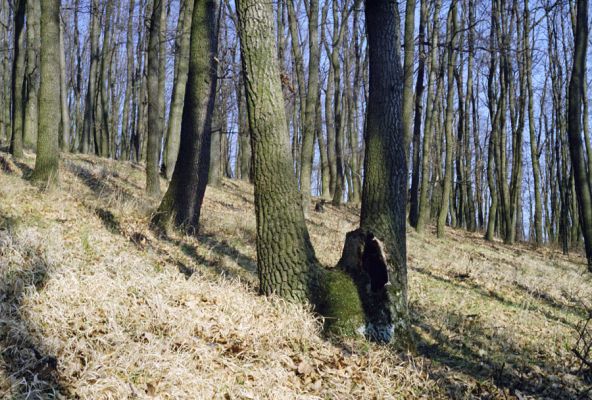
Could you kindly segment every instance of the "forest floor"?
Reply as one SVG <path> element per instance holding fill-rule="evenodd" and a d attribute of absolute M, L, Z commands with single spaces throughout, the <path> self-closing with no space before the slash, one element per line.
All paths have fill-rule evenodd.
<path fill-rule="evenodd" d="M 430 232 L 422 236 L 408 229 L 409 300 L 417 341 L 417 354 L 400 354 L 388 347 L 370 344 L 360 338 L 335 344 L 321 334 L 322 322 L 308 308 L 257 295 L 255 228 L 251 185 L 226 179 L 220 188 L 207 188 L 200 235 L 159 238 L 148 229 L 148 220 L 158 203 L 145 198 L 143 167 L 81 155 L 65 155 L 61 163 L 61 188 L 43 192 L 24 179 L 35 163 L 32 154 L 17 164 L 0 151 L 0 398 L 135 399 L 440 399 L 572 399 L 592 397 L 592 380 L 573 354 L 578 328 L 592 306 L 592 282 L 580 253 L 565 256 L 555 249 L 485 242 L 480 234 L 450 229 L 441 241 Z M 319 260 L 327 267 L 337 264 L 345 233 L 357 225 L 358 209 L 326 207 L 326 213 L 310 212 L 307 221 Z"/>

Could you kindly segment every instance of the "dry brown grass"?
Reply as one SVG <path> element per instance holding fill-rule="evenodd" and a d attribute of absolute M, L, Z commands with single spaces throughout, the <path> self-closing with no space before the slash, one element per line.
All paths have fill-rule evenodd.
<path fill-rule="evenodd" d="M 160 399 L 229 398 L 235 399 L 484 398 L 578 398 L 587 388 L 584 378 L 575 375 L 575 362 L 569 350 L 575 339 L 573 328 L 590 305 L 592 290 L 582 257 L 575 255 L 566 257 L 548 249 L 534 250 L 524 245 L 508 247 L 500 243 L 487 244 L 476 234 L 450 230 L 445 241 L 408 231 L 410 303 L 418 337 L 418 355 L 404 355 L 360 340 L 331 344 L 320 334 L 321 321 L 307 308 L 256 295 L 255 226 L 250 185 L 226 180 L 221 188 L 207 188 L 200 235 L 157 238 L 146 226 L 155 204 L 143 197 L 144 173 L 138 166 L 84 156 L 65 156 L 60 189 L 44 193 L 21 178 L 19 171 L 33 166 L 31 157 L 15 171 L 0 172 L 0 347 L 1 352 L 0 398 Z M 320 261 L 329 267 L 337 262 L 345 233 L 357 225 L 356 209 L 337 210 L 329 206 L 324 214 L 309 212 L 309 228 Z"/>

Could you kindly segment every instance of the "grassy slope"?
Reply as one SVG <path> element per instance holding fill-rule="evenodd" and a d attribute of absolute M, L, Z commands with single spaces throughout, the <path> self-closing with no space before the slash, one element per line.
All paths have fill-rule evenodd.
<path fill-rule="evenodd" d="M 574 329 L 590 305 L 592 288 L 582 257 L 573 254 L 567 257 L 548 249 L 534 250 L 524 245 L 507 247 L 500 243 L 487 243 L 478 235 L 449 229 L 447 240 L 438 240 L 431 234 L 422 237 L 408 231 L 410 303 L 418 336 L 418 355 L 407 356 L 357 340 L 346 343 L 328 343 L 320 333 L 320 322 L 305 308 L 256 295 L 255 232 L 251 186 L 227 180 L 220 189 L 208 188 L 200 236 L 157 239 L 147 228 L 148 217 L 157 204 L 143 199 L 144 173 L 138 166 L 83 156 L 68 156 L 63 160 L 61 189 L 42 193 L 20 177 L 33 165 L 33 158 L 0 173 L 0 299 L 1 397 L 52 397 L 93 399 L 158 398 L 166 399 L 219 398 L 340 398 L 577 398 L 587 388 L 569 351 L 575 340 Z M 356 210 L 328 208 L 325 214 L 310 212 L 309 227 L 320 260 L 329 267 L 337 262 L 345 233 L 356 225 Z"/>

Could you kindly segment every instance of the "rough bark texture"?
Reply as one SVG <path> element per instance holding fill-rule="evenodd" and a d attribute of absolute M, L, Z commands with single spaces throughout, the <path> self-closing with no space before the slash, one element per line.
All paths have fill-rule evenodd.
<path fill-rule="evenodd" d="M 59 139 L 61 151 L 66 151 L 69 149 L 70 133 L 70 119 L 68 105 L 68 98 L 66 76 L 66 67 L 64 43 L 63 30 L 63 26 L 60 22 L 59 29 L 60 66 L 60 105 L 61 109 L 60 132 Z"/>
<path fill-rule="evenodd" d="M 411 140 L 412 124 L 413 98 L 413 74 L 414 52 L 415 9 L 416 5 L 416 0 L 406 0 L 405 19 L 404 46 L 404 58 L 403 69 L 404 79 L 402 115 L 405 149 L 407 154 L 409 146 Z"/>
<path fill-rule="evenodd" d="M 376 294 L 376 298 L 372 298 L 373 310 L 367 321 L 366 334 L 378 341 L 385 342 L 395 341 L 404 347 L 411 344 L 411 336 L 407 302 L 406 231 L 406 210 L 407 172 L 401 116 L 403 75 L 400 65 L 399 45 L 396 40 L 399 27 L 398 11 L 392 2 L 373 0 L 367 0 L 365 9 L 368 37 L 369 59 L 369 93 L 365 139 L 366 143 L 365 162 L 365 177 L 363 186 L 360 224 L 362 229 L 371 232 L 384 243 L 392 284 Z"/>
<path fill-rule="evenodd" d="M 160 196 L 159 170 L 158 165 L 160 144 L 159 140 L 162 130 L 161 108 L 159 84 L 159 64 L 165 60 L 161 59 L 159 40 L 160 34 L 161 12 L 164 0 L 154 0 L 150 26 L 148 50 L 148 70 L 147 77 L 148 99 L 148 129 L 146 155 L 146 191 L 149 196 Z"/>
<path fill-rule="evenodd" d="M 167 228 L 170 222 L 176 227 L 184 229 L 191 234 L 197 234 L 201 207 L 208 179 L 208 173 L 210 162 L 210 153 L 212 118 L 217 83 L 215 60 L 218 36 L 218 2 L 214 0 L 199 0 L 195 2 L 192 15 L 188 75 L 181 127 L 181 137 L 179 154 L 169 186 L 156 214 L 153 219 L 153 223 L 161 228 Z"/>
<path fill-rule="evenodd" d="M 171 179 L 179 152 L 181 121 L 183 110 L 183 101 L 185 96 L 188 68 L 189 49 L 190 45 L 191 21 L 194 1 L 190 0 L 184 0 L 180 13 L 177 31 L 176 52 L 175 64 L 176 72 L 171 101 L 169 120 L 165 153 L 165 171 L 167 179 Z"/>
<path fill-rule="evenodd" d="M 14 50 L 12 72 L 11 87 L 12 113 L 11 117 L 12 127 L 12 133 L 10 145 L 10 151 L 13 156 L 17 158 L 23 157 L 23 80 L 25 67 L 24 36 L 23 34 L 26 0 L 16 0 L 14 7 Z"/>
<path fill-rule="evenodd" d="M 60 85 L 59 81 L 60 67 L 59 22 L 60 0 L 44 0 L 41 4 L 41 43 L 40 66 L 39 113 L 39 120 L 37 150 L 37 156 L 34 170 L 31 179 L 44 185 L 52 186 L 58 183 L 59 159 L 58 137 L 60 118 Z"/>
<path fill-rule="evenodd" d="M 38 124 L 38 97 L 39 75 L 39 56 L 40 46 L 39 23 L 39 0 L 27 0 L 26 22 L 27 28 L 27 36 L 26 40 L 27 44 L 26 63 L 25 78 L 26 88 L 25 105 L 23 125 L 23 139 L 25 147 L 33 147 L 36 145 Z"/>
<path fill-rule="evenodd" d="M 298 185 L 294 174 L 281 87 L 279 67 L 275 48 L 274 21 L 271 3 L 254 0 L 239 0 L 237 9 L 247 105 L 253 155 L 258 267 L 261 293 L 269 295 L 274 293 L 293 301 L 307 301 L 313 297 L 315 280 L 312 271 L 317 262 L 305 223 L 301 197 L 298 191 Z"/>
<path fill-rule="evenodd" d="M 588 0 L 578 0 L 575 35 L 575 52 L 572 73 L 569 87 L 568 110 L 568 132 L 570 152 L 575 179 L 575 187 L 579 205 L 588 266 L 588 270 L 592 271 L 592 198 L 587 178 L 586 162 L 584 156 L 581 136 L 582 132 L 582 88 L 586 83 L 584 73 L 586 65 L 586 53 L 588 38 Z"/>

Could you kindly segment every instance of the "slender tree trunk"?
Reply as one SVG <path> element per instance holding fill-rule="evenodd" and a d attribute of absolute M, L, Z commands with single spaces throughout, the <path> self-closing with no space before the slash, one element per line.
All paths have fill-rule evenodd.
<path fill-rule="evenodd" d="M 175 65 L 176 71 L 170 107 L 165 156 L 165 165 L 166 177 L 170 180 L 172 176 L 179 151 L 181 119 L 183 111 L 183 102 L 185 95 L 185 90 L 187 79 L 189 47 L 190 39 L 192 13 L 194 5 L 194 1 L 190 0 L 183 0 L 180 12 L 177 32 Z"/>
<path fill-rule="evenodd" d="M 131 120 L 130 103 L 132 98 L 133 84 L 134 57 L 133 54 L 133 17 L 135 6 L 135 0 L 129 0 L 126 37 L 126 59 L 127 63 L 126 68 L 126 83 L 122 117 L 121 140 L 121 160 L 129 160 L 129 155 L 131 134 L 130 130 L 131 126 Z"/>
<path fill-rule="evenodd" d="M 149 196 L 155 197 L 160 195 L 159 169 L 159 156 L 160 144 L 159 140 L 162 132 L 162 114 L 159 85 L 159 64 L 164 61 L 160 52 L 160 39 L 161 11 L 165 0 L 154 0 L 149 32 L 147 84 L 148 94 L 148 132 L 146 154 L 146 191 Z"/>
<path fill-rule="evenodd" d="M 11 89 L 12 111 L 11 119 L 12 129 L 12 133 L 10 147 L 10 152 L 15 158 L 19 158 L 23 157 L 23 118 L 24 114 L 23 105 L 23 88 L 25 68 L 24 36 L 23 33 L 26 4 L 26 0 L 15 0 L 14 9 L 14 33 L 13 31 L 14 42 L 12 75 L 11 80 L 12 84 Z"/>
<path fill-rule="evenodd" d="M 445 171 L 440 209 L 439 211 L 437 227 L 437 235 L 440 239 L 445 234 L 444 229 L 449 211 L 449 203 L 452 185 L 453 171 L 452 158 L 453 160 L 453 136 L 452 129 L 454 90 L 454 70 L 456 62 L 456 53 L 455 49 L 456 45 L 456 32 L 457 20 L 456 2 L 452 2 L 450 7 L 447 24 L 447 43 L 448 49 L 447 82 L 448 86 L 446 112 L 445 119 L 446 152 L 445 159 Z"/>
<path fill-rule="evenodd" d="M 39 53 L 40 47 L 39 24 L 40 15 L 39 14 L 39 0 L 27 0 L 26 22 L 27 28 L 27 36 L 26 40 L 27 44 L 25 82 L 25 98 L 23 128 L 23 140 L 25 146 L 35 147 L 37 140 L 38 118 L 38 99 L 37 95 L 39 83 Z"/>
<path fill-rule="evenodd" d="M 58 184 L 59 164 L 59 154 L 58 137 L 60 118 L 55 116 L 60 115 L 60 82 L 55 78 L 60 76 L 59 16 L 60 8 L 60 0 L 44 0 L 41 4 L 41 37 L 40 70 L 39 111 L 39 127 L 38 132 L 37 155 L 35 166 L 31 179 L 44 185 L 51 186 Z"/>
<path fill-rule="evenodd" d="M 430 180 L 429 172 L 430 164 L 431 140 L 433 133 L 434 117 L 439 89 L 434 95 L 434 84 L 436 79 L 437 65 L 438 33 L 439 29 L 438 18 L 434 18 L 431 36 L 431 42 L 430 63 L 428 83 L 428 90 L 426 102 L 426 111 L 422 155 L 422 164 L 421 173 L 422 177 L 419 204 L 419 214 L 416 229 L 418 233 L 423 233 L 430 216 L 429 192 Z M 434 15 L 439 15 L 441 0 L 434 0 Z"/>
<path fill-rule="evenodd" d="M 63 26 L 60 22 L 59 27 L 60 72 L 60 107 L 61 111 L 60 130 L 60 149 L 65 152 L 69 149 L 70 135 L 70 120 L 67 96 L 68 98 L 66 78 L 66 67 L 63 32 Z"/>

